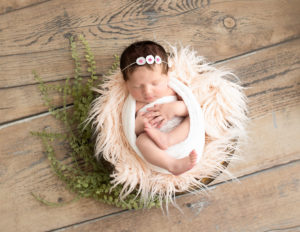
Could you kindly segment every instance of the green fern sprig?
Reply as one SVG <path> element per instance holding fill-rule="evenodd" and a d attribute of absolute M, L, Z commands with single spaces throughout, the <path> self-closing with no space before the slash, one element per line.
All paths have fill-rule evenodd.
<path fill-rule="evenodd" d="M 70 41 L 71 55 L 75 65 L 74 79 L 68 77 L 63 85 L 46 85 L 40 77 L 34 71 L 34 78 L 39 82 L 39 86 L 45 105 L 49 108 L 49 112 L 56 118 L 62 122 L 65 127 L 65 132 L 60 133 L 44 131 L 40 132 L 32 132 L 32 134 L 41 138 L 47 154 L 51 167 L 56 175 L 64 182 L 69 190 L 77 194 L 76 198 L 89 197 L 95 200 L 127 209 L 139 209 L 145 207 L 145 204 L 136 197 L 137 191 L 130 194 L 124 199 L 120 201 L 119 196 L 123 186 L 117 186 L 112 189 L 111 178 L 112 167 L 103 159 L 100 163 L 94 156 L 94 141 L 92 138 L 92 128 L 90 124 L 86 125 L 85 121 L 87 117 L 92 101 L 98 96 L 97 93 L 92 91 L 92 87 L 101 85 L 102 81 L 96 74 L 96 64 L 93 53 L 86 40 L 83 36 L 79 36 L 79 42 L 83 45 L 85 61 L 87 65 L 88 78 L 82 78 L 82 67 L 77 44 L 71 36 Z M 68 144 L 69 149 L 68 156 L 72 161 L 61 161 L 56 158 L 54 144 L 59 141 Z M 62 95 L 63 107 L 55 107 L 49 94 L 50 89 L 56 91 Z M 106 75 L 110 75 L 118 69 L 119 65 L 119 56 L 114 56 L 115 61 Z M 66 204 L 51 203 L 33 194 L 34 197 L 47 205 L 58 206 Z M 147 203 L 146 207 L 160 206 L 157 198 L 152 201 Z M 73 100 L 73 104 L 68 108 L 67 101 L 68 97 Z"/>

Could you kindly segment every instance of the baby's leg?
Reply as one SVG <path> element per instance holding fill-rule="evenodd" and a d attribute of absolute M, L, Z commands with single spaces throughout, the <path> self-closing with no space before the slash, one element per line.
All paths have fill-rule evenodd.
<path fill-rule="evenodd" d="M 189 170 L 195 166 L 197 159 L 197 155 L 195 151 L 192 151 L 187 157 L 180 159 L 176 159 L 170 156 L 156 145 L 152 140 L 146 133 L 141 133 L 138 137 L 136 142 L 137 146 L 140 150 L 147 161 L 152 164 L 158 166 L 167 170 L 170 172 L 175 175 L 179 175 Z"/>
<path fill-rule="evenodd" d="M 148 123 L 146 123 L 144 129 L 145 131 L 152 140 L 156 143 L 158 147 L 164 150 L 171 146 L 183 141 L 187 138 L 189 132 L 190 122 L 189 117 L 186 117 L 180 124 L 171 131 L 167 133 L 162 132 L 158 129 L 153 127 Z"/>

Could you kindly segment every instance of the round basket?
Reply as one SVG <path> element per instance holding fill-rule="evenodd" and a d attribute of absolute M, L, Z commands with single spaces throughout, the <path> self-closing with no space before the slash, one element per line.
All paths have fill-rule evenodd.
<path fill-rule="evenodd" d="M 210 65 L 192 49 L 188 48 L 170 46 L 169 50 L 172 55 L 171 61 L 174 65 L 169 75 L 176 78 L 191 89 L 203 111 L 205 123 L 205 147 L 200 162 L 191 170 L 178 176 L 156 172 L 136 154 L 128 142 L 122 129 L 122 109 L 128 93 L 120 71 L 105 77 L 105 81 L 97 91 L 101 95 L 93 102 L 89 117 L 95 129 L 96 136 L 96 157 L 102 157 L 115 167 L 111 175 L 114 187 L 122 183 L 123 188 L 119 198 L 124 198 L 135 189 L 145 202 L 158 197 L 161 202 L 173 202 L 176 194 L 189 191 L 203 189 L 222 172 L 232 177 L 226 168 L 230 161 L 239 155 L 235 152 L 239 146 L 239 140 L 245 136 L 245 124 L 247 120 L 247 108 L 245 95 L 237 77 L 229 71 L 216 68 Z"/>

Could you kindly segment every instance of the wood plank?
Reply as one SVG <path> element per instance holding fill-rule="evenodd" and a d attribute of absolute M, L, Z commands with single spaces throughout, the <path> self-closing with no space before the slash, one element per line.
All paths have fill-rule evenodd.
<path fill-rule="evenodd" d="M 236 59 L 231 59 L 216 65 L 218 68 L 225 67 L 231 68 L 240 78 L 242 82 L 247 89 L 245 91 L 249 98 L 250 118 L 260 117 L 268 112 L 277 111 L 285 107 L 299 104 L 300 100 L 299 74 L 300 64 L 300 38 L 292 41 L 256 52 Z M 2 89 L 0 92 L 0 99 L 3 99 L 0 104 L 0 124 L 43 112 L 48 109 L 44 106 L 38 89 L 35 84 L 21 87 Z M 55 94 L 55 105 L 59 106 L 63 103 Z M 65 63 L 57 57 L 56 62 L 57 67 Z M 72 71 L 73 65 L 70 60 L 70 65 L 64 68 Z M 41 63 L 41 68 L 47 68 Z M 47 77 L 42 79 L 48 80 Z M 31 78 L 33 82 L 32 74 Z"/>
<path fill-rule="evenodd" d="M 28 7 L 44 2 L 49 0 L 46 0 L 10 0 L 2 0 L 0 3 L 0 15 L 3 14 L 11 12 L 17 10 L 27 7 Z"/>
<path fill-rule="evenodd" d="M 34 120 L 28 121 L 4 128 L 0 130 L 0 137 L 1 145 L 0 152 L 1 156 L 0 171 L 0 226 L 3 231 L 47 231 L 59 227 L 75 223 L 80 220 L 90 219 L 113 212 L 120 211 L 120 209 L 112 207 L 106 204 L 99 203 L 90 199 L 83 199 L 74 203 L 68 204 L 62 207 L 52 207 L 46 206 L 36 200 L 32 197 L 31 192 L 39 195 L 51 202 L 68 202 L 74 199 L 75 195 L 68 192 L 63 184 L 53 173 L 49 165 L 49 161 L 44 154 L 44 149 L 39 139 L 30 135 L 30 131 L 40 131 L 45 128 L 51 131 L 60 131 L 61 126 L 50 116 L 46 117 L 38 117 Z M 65 159 L 65 150 L 62 144 L 56 148 L 60 160 Z"/>
<path fill-rule="evenodd" d="M 240 78 L 242 85 L 246 88 L 245 92 L 249 100 L 249 114 L 250 118 L 256 118 L 264 115 L 268 112 L 275 112 L 286 107 L 298 105 L 300 101 L 300 76 L 299 72 L 300 66 L 300 40 L 298 39 L 270 48 L 266 49 L 240 57 L 239 58 L 220 63 L 215 67 L 222 68 L 227 68 L 231 70 Z"/>
<path fill-rule="evenodd" d="M 299 135 L 300 127 L 299 121 L 300 115 L 300 103 L 298 105 L 290 108 L 286 108 L 276 112 L 270 112 L 259 118 L 252 119 L 248 126 L 247 130 L 249 138 L 241 147 L 240 156 L 242 160 L 236 163 L 231 163 L 228 170 L 238 176 L 242 176 L 246 173 L 252 173 L 261 170 L 266 169 L 282 164 L 291 162 L 300 159 L 300 143 L 296 142 L 300 139 Z"/>
<path fill-rule="evenodd" d="M 182 215 L 177 209 L 172 208 L 168 216 L 162 216 L 162 212 L 159 209 L 142 211 L 128 211 L 123 213 L 102 218 L 70 227 L 63 231 L 108 231 L 112 232 L 117 231 L 141 231 L 145 232 L 156 231 L 175 231 L 220 231 L 224 232 L 235 231 L 245 231 L 249 232 L 266 231 L 300 231 L 299 221 L 300 215 L 300 176 L 298 175 L 300 167 L 300 160 L 287 165 L 251 175 L 241 179 L 239 183 L 232 182 L 220 185 L 210 191 L 210 195 L 206 196 L 188 195 L 178 198 L 178 203 L 183 211 Z"/>
<path fill-rule="evenodd" d="M 31 115 L 35 115 L 44 112 L 48 112 L 48 107 L 44 105 L 44 102 L 40 93 L 39 89 L 37 85 L 22 86 L 24 87 L 12 88 L 4 89 L 0 91 L 0 99 L 2 99 L 0 106 L 0 124 L 5 124 L 5 123 L 27 117 Z M 63 99 L 62 94 L 58 93 L 54 90 L 50 90 L 49 95 L 53 100 L 52 105 L 58 107 L 63 105 Z M 58 81 L 50 84 L 55 86 L 58 85 L 63 86 L 66 81 Z M 68 104 L 72 103 L 72 101 L 68 96 L 67 103 Z"/>
<path fill-rule="evenodd" d="M 0 214 L 3 215 L 0 220 L 0 227 L 10 231 L 18 231 L 22 228 L 25 231 L 34 231 L 34 228 L 38 228 L 43 231 L 70 225 L 80 221 L 84 221 L 110 214 L 110 213 L 120 211 L 120 209 L 97 203 L 91 200 L 85 200 L 77 202 L 61 208 L 50 208 L 42 205 L 37 202 L 31 197 L 30 192 L 34 192 L 45 196 L 47 200 L 56 201 L 61 197 L 67 201 L 72 199 L 64 189 L 62 184 L 54 176 L 49 166 L 48 160 L 45 159 L 40 141 L 35 138 L 30 136 L 29 132 L 33 130 L 40 130 L 46 127 L 50 130 L 59 131 L 61 126 L 54 122 L 53 117 L 48 116 L 46 117 L 40 117 L 22 122 L 0 127 L 0 139 L 1 143 L 0 152 L 1 156 L 0 173 L 0 204 L 1 202 Z M 243 150 L 242 157 L 246 158 L 246 163 L 231 164 L 230 166 L 236 175 L 242 176 L 270 167 L 290 162 L 294 160 L 300 159 L 300 144 L 292 141 L 299 137 L 299 127 L 300 107 L 287 108 L 276 113 L 276 128 L 274 127 L 272 114 L 268 114 L 264 117 L 253 119 L 250 134 L 252 142 L 247 145 Z M 222 176 L 218 180 L 226 178 Z M 27 213 L 30 207 L 30 214 Z"/>
<path fill-rule="evenodd" d="M 0 88 L 11 88 L 13 87 L 27 85 L 37 83 L 34 79 L 32 74 L 33 70 L 42 76 L 45 81 L 51 81 L 67 79 L 65 78 L 74 74 L 74 63 L 71 57 L 71 53 L 68 49 L 69 44 L 68 40 L 65 40 L 66 51 L 55 51 L 43 52 L 32 54 L 25 54 L 9 56 L 0 57 L 0 72 L 1 76 L 0 81 Z M 100 69 L 102 64 L 97 64 L 101 66 L 96 68 Z M 111 61 L 110 66 L 112 63 L 112 56 Z M 96 60 L 100 62 L 100 59 Z"/>
<path fill-rule="evenodd" d="M 84 32 L 96 52 L 96 60 L 102 62 L 97 68 L 97 73 L 103 73 L 112 62 L 112 54 L 116 54 L 131 41 L 142 38 L 156 38 L 160 41 L 167 37 L 171 42 L 182 40 L 184 44 L 189 44 L 213 61 L 226 58 L 274 44 L 293 38 L 299 38 L 299 6 L 294 2 L 276 0 L 259 2 L 255 1 L 215 1 L 209 5 L 200 5 L 200 1 L 176 2 L 155 1 L 154 3 L 138 3 L 133 7 L 129 1 L 116 1 L 105 3 L 98 2 L 99 8 L 95 7 L 95 2 L 87 1 L 83 4 L 79 1 L 71 2 L 53 0 L 43 4 L 0 16 L 0 80 L 1 94 L 5 96 L 16 94 L 24 100 L 17 100 L 17 108 L 11 115 L 17 114 L 17 118 L 43 111 L 39 101 L 37 106 L 24 102 L 33 100 L 27 94 L 35 88 L 31 73 L 32 67 L 38 67 L 37 71 L 49 81 L 65 79 L 72 71 L 66 38 L 72 33 Z M 104 216 L 121 210 L 90 200 L 84 200 L 59 208 L 49 208 L 35 201 L 30 195 L 31 191 L 42 195 L 51 201 L 70 201 L 74 196 L 66 191 L 63 184 L 59 182 L 50 169 L 39 141 L 29 135 L 29 130 L 39 130 L 44 127 L 60 130 L 62 128 L 49 117 L 42 116 L 0 126 L 1 155 L 0 172 L 0 227 L 8 231 L 45 231 Z M 266 52 L 263 58 L 260 52 L 239 58 L 228 67 L 237 67 L 237 73 L 252 89 L 246 90 L 250 100 L 252 122 L 250 126 L 250 143 L 243 148 L 244 162 L 229 167 L 236 175 L 241 176 L 278 165 L 289 163 L 300 159 L 299 146 L 295 141 L 299 136 L 299 84 L 297 72 L 299 68 L 299 43 L 295 43 L 293 47 L 282 47 L 273 53 Z M 231 199 L 227 198 L 224 208 L 219 209 L 223 199 L 219 199 L 217 204 L 201 223 L 208 221 L 220 212 L 224 212 L 226 218 L 220 224 L 233 221 L 235 216 L 240 223 L 236 228 L 222 227 L 214 228 L 223 231 L 236 231 L 251 219 L 254 225 L 257 221 L 254 215 L 268 215 L 266 219 L 259 223 L 260 227 L 253 231 L 270 229 L 270 212 L 276 211 L 274 218 L 276 229 L 290 227 L 295 230 L 294 218 L 288 216 L 292 212 L 299 218 L 298 204 L 296 209 L 289 207 L 296 194 L 290 194 L 291 184 L 285 186 L 281 192 L 286 199 L 272 204 L 269 200 L 273 195 L 267 190 L 264 196 L 260 189 L 273 190 L 278 180 L 285 184 L 281 176 L 291 178 L 280 171 L 278 175 L 274 175 L 264 182 L 260 181 L 261 173 L 257 174 L 259 194 L 252 188 L 241 191 L 228 187 L 227 191 L 220 191 L 219 197 L 229 192 L 241 196 L 234 204 L 237 216 L 228 214 Z M 188 200 L 190 210 L 186 213 L 190 222 L 194 217 L 188 217 L 200 208 L 198 200 L 192 201 Z M 239 211 L 244 200 L 250 204 L 250 212 L 243 213 Z M 161 217 L 161 211 L 150 210 L 156 213 L 148 219 L 155 224 L 156 217 Z M 263 209 L 257 211 L 255 202 L 261 203 Z M 189 230 L 187 222 L 183 221 L 183 228 Z M 10 19 L 18 30 L 11 29 Z M 26 18 L 33 29 L 23 23 Z M 234 22 L 231 17 L 236 20 L 236 27 L 230 28 Z M 25 85 L 20 89 L 8 87 Z M 298 173 L 296 169 L 288 169 L 292 173 Z M 254 68 L 243 70 L 249 64 Z M 8 41 L 2 40 L 3 36 L 12 40 Z M 31 95 L 37 100 L 37 92 Z M 65 150 L 60 150 L 62 159 Z M 186 27 L 191 20 L 191 28 Z M 178 30 L 183 34 L 178 37 Z M 133 221 L 131 216 L 128 226 Z M 15 31 L 17 38 L 12 37 Z M 269 187 L 268 183 L 275 184 Z M 35 37 L 29 38 L 31 34 Z M 13 41 L 20 39 L 24 41 Z M 282 213 L 283 217 L 278 219 Z"/>
<path fill-rule="evenodd" d="M 61 80 L 74 76 L 74 62 L 71 57 L 71 52 L 69 48 L 69 40 L 65 38 L 64 43 L 65 49 L 43 52 L 8 56 L 0 57 L 0 89 L 16 87 L 25 85 L 36 84 L 32 74 L 33 70 L 37 72 L 43 78 L 45 82 Z M 96 71 L 99 76 L 108 71 L 115 60 L 114 55 L 120 54 L 120 50 L 113 53 L 109 50 L 93 48 L 92 51 L 93 51 L 96 63 Z M 87 76 L 88 74 L 84 68 L 82 74 L 82 76 Z M 79 49 L 79 54 L 83 54 L 83 50 Z M 86 62 L 81 58 L 82 64 Z"/>
<path fill-rule="evenodd" d="M 119 54 L 126 45 L 133 41 L 141 39 L 155 39 L 160 42 L 167 40 L 172 43 L 179 42 L 185 45 L 191 45 L 203 55 L 212 61 L 221 60 L 294 38 L 298 38 L 300 34 L 299 14 L 300 6 L 296 1 L 287 2 L 282 0 L 271 0 L 260 1 L 258 5 L 256 1 L 191 1 L 187 2 L 179 1 L 157 1 L 150 3 L 141 2 L 121 1 L 98 2 L 96 6 L 94 1 L 70 1 L 51 1 L 5 15 L 0 16 L 0 35 L 1 53 L 0 70 L 6 70 L 0 73 L 5 78 L 0 80 L 0 87 L 6 87 L 33 83 L 31 77 L 31 70 L 36 69 L 43 76 L 49 76 L 49 80 L 54 80 L 69 73 L 62 70 L 63 65 L 56 67 L 55 57 L 64 56 L 69 49 L 65 38 L 83 32 L 96 54 L 99 54 L 101 63 L 96 72 L 103 73 L 111 63 L 113 54 Z M 42 61 L 47 63 L 49 68 L 45 70 L 38 65 Z M 38 54 L 43 51 L 51 51 L 49 58 Z M 12 57 L 8 58 L 8 55 L 21 54 Z M 21 62 L 30 66 L 25 67 Z M 7 72 L 14 74 L 8 76 Z M 41 56 L 42 60 L 38 61 Z"/>

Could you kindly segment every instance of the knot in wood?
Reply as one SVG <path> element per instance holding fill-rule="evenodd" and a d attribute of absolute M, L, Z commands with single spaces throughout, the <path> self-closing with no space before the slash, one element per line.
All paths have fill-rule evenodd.
<path fill-rule="evenodd" d="M 236 25 L 236 21 L 233 17 L 229 16 L 225 17 L 223 20 L 223 24 L 225 28 L 229 29 L 233 29 Z"/>

